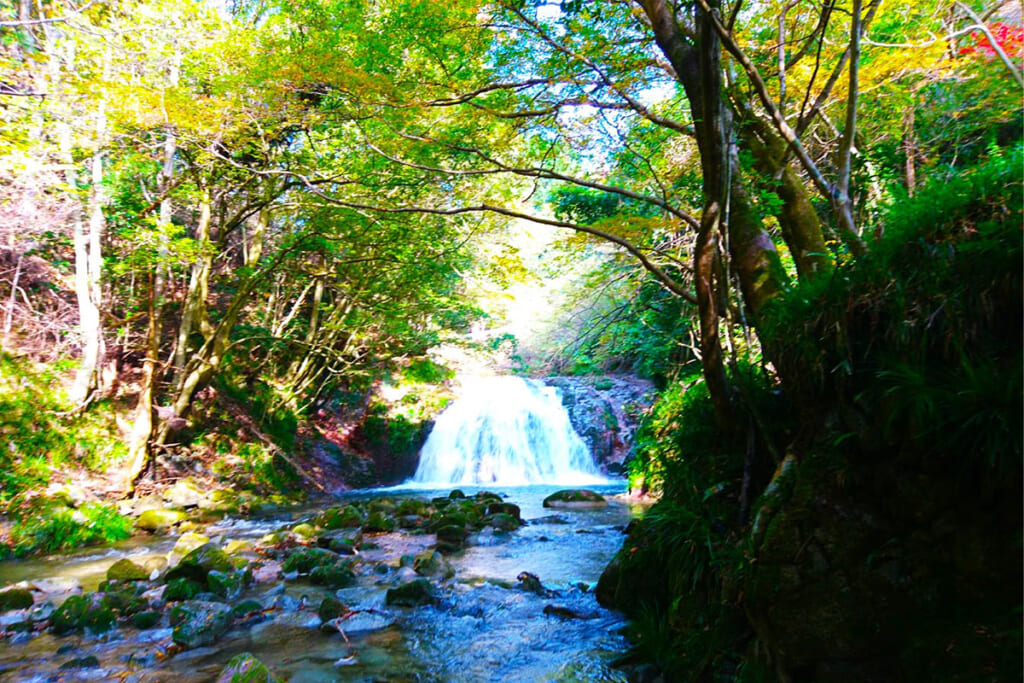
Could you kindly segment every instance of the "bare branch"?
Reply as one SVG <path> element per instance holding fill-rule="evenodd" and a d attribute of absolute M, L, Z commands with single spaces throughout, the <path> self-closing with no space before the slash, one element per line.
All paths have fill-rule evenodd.
<path fill-rule="evenodd" d="M 1019 87 L 1024 87 L 1024 77 L 1021 72 L 1007 55 L 989 29 L 975 12 L 967 6 L 958 0 L 955 5 L 960 9 L 977 24 L 988 40 L 990 45 L 999 57 L 1011 74 Z"/>

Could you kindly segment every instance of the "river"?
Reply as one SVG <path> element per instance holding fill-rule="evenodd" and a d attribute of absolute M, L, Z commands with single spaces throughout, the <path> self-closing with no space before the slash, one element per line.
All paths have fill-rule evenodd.
<path fill-rule="evenodd" d="M 438 601 L 433 606 L 397 607 L 385 605 L 385 591 L 403 579 L 402 558 L 431 546 L 433 535 L 397 533 L 375 535 L 359 556 L 358 584 L 333 592 L 296 578 L 259 584 L 244 595 L 271 607 L 255 622 L 228 631 L 214 646 L 174 653 L 169 625 L 142 632 L 127 626 L 101 635 L 20 635 L 0 640 L 0 678 L 5 681 L 161 681 L 167 683 L 213 681 L 232 655 L 250 651 L 283 679 L 294 682 L 345 681 L 624 681 L 626 677 L 609 663 L 626 649 L 621 616 L 601 608 L 593 598 L 593 586 L 622 541 L 622 530 L 636 510 L 618 497 L 624 487 L 619 483 L 591 487 L 607 496 L 611 504 L 599 510 L 552 510 L 541 507 L 541 500 L 556 489 L 549 486 L 516 487 L 495 491 L 521 508 L 525 525 L 512 533 L 500 533 L 488 528 L 470 538 L 470 547 L 448 556 L 456 575 L 438 583 Z M 139 537 L 118 547 L 0 565 L 0 585 L 11 581 L 73 578 L 88 590 L 99 584 L 108 566 L 123 556 L 139 560 L 169 552 L 176 538 L 172 537 Z M 229 519 L 205 529 L 207 535 L 222 540 L 257 539 L 268 532 L 313 517 L 319 505 L 258 519 Z M 340 633 L 322 633 L 316 610 L 323 596 L 333 593 L 355 613 Z M 449 491 L 362 491 L 351 495 L 362 500 L 378 496 L 431 498 Z M 538 576 L 547 594 L 528 591 L 516 578 L 524 571 Z M 82 669 L 60 669 L 67 661 L 93 654 L 98 665 Z"/>

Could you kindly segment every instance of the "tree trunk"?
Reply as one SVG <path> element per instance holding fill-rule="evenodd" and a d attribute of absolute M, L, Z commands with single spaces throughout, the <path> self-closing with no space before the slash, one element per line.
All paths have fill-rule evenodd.
<path fill-rule="evenodd" d="M 830 251 L 825 242 L 821 221 L 812 204 L 806 187 L 788 161 L 788 151 L 786 142 L 739 102 L 742 119 L 738 131 L 744 144 L 753 154 L 755 170 L 764 176 L 777 179 L 775 189 L 782 202 L 781 210 L 776 214 L 783 238 L 793 258 L 800 279 L 812 278 L 819 274 L 831 272 L 833 264 Z"/>
<path fill-rule="evenodd" d="M 88 235 L 83 231 L 81 219 L 75 222 L 74 241 L 75 257 L 75 285 L 80 317 L 80 331 L 83 343 L 82 356 L 71 394 L 72 402 L 82 407 L 89 401 L 90 395 L 99 385 L 98 376 L 102 353 L 101 288 L 102 264 L 101 241 L 105 226 L 104 210 L 106 198 L 103 186 L 103 154 L 101 146 L 105 137 L 105 118 L 101 104 L 97 127 L 97 146 L 92 159 L 92 190 Z"/>
<path fill-rule="evenodd" d="M 161 203 L 158 227 L 162 244 L 153 273 L 149 307 L 149 320 L 147 328 L 146 353 L 129 449 L 129 467 L 124 484 L 126 496 L 133 493 L 137 481 L 149 464 L 151 457 L 150 440 L 153 434 L 153 403 L 154 387 L 158 377 L 161 335 L 167 274 L 166 259 L 167 255 L 166 234 L 171 221 L 173 207 L 169 192 L 174 176 L 174 158 L 176 151 L 176 135 L 168 129 L 164 144 L 164 163 L 161 175 L 160 189 L 163 196 Z"/>
<path fill-rule="evenodd" d="M 270 269 L 253 271 L 240 285 L 232 301 L 224 315 L 215 327 L 210 328 L 208 323 L 204 324 L 205 343 L 183 365 L 180 375 L 180 381 L 176 383 L 171 401 L 170 418 L 160 428 L 154 441 L 158 444 L 163 444 L 168 434 L 170 420 L 182 420 L 187 415 L 196 391 L 210 380 L 219 368 L 230 345 L 230 336 L 241 312 L 249 300 L 249 296 Z M 270 210 L 266 207 L 259 212 L 250 247 L 250 253 L 261 253 L 270 218 Z M 210 273 L 207 267 L 206 279 Z M 268 190 L 268 198 L 273 190 Z"/>
<path fill-rule="evenodd" d="M 209 279 L 212 268 L 212 255 L 210 246 L 211 197 L 209 188 L 204 188 L 200 202 L 200 214 L 195 239 L 199 252 L 198 260 L 191 266 L 189 284 L 182 306 L 182 312 L 175 347 L 175 353 L 173 362 L 174 374 L 172 386 L 179 387 L 182 381 L 193 334 L 197 327 L 205 339 L 212 334 L 212 327 L 209 322 L 206 307 L 206 302 L 209 292 Z"/>

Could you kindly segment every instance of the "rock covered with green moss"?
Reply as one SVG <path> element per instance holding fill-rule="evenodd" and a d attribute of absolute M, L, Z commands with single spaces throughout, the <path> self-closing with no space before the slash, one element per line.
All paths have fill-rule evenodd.
<path fill-rule="evenodd" d="M 282 679 L 273 674 L 267 666 L 250 653 L 242 653 L 232 658 L 221 672 L 215 683 L 282 683 Z"/>
<path fill-rule="evenodd" d="M 570 509 L 599 509 L 607 506 L 607 500 L 598 493 L 585 489 L 568 489 L 555 492 L 544 499 L 543 506 L 547 508 Z"/>

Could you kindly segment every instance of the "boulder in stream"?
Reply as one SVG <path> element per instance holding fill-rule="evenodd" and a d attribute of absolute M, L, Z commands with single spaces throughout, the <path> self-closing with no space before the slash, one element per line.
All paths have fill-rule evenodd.
<path fill-rule="evenodd" d="M 184 602 L 171 609 L 170 620 L 173 626 L 172 640 L 187 649 L 213 644 L 230 627 L 233 615 L 230 607 L 221 603 L 194 600 Z"/>
<path fill-rule="evenodd" d="M 388 590 L 386 596 L 386 604 L 391 605 L 412 607 L 431 604 L 436 600 L 433 586 L 426 578 L 419 578 Z"/>
<path fill-rule="evenodd" d="M 0 613 L 6 612 L 11 610 L 26 609 L 33 605 L 34 600 L 30 590 L 23 588 L 11 588 L 0 592 Z"/>
<path fill-rule="evenodd" d="M 139 517 L 135 520 L 135 527 L 139 529 L 153 533 L 162 533 L 186 519 L 186 514 L 178 510 L 160 509 L 149 509 L 142 512 Z"/>
<path fill-rule="evenodd" d="M 413 568 L 416 573 L 421 576 L 443 579 L 447 579 L 451 578 L 455 575 L 455 571 L 450 562 L 441 553 L 436 550 L 428 550 L 416 556 L 413 562 Z"/>
<path fill-rule="evenodd" d="M 217 678 L 216 683 L 279 683 L 283 680 L 272 673 L 263 663 L 250 653 L 241 653 L 230 660 Z"/>
<path fill-rule="evenodd" d="M 122 558 L 111 565 L 108 569 L 106 575 L 108 580 L 113 581 L 137 581 L 148 580 L 150 572 L 143 567 L 126 558 Z"/>
<path fill-rule="evenodd" d="M 543 504 L 544 508 L 575 509 L 594 509 L 606 507 L 608 503 L 604 497 L 597 493 L 586 489 L 567 489 L 558 491 L 544 499 Z"/>

